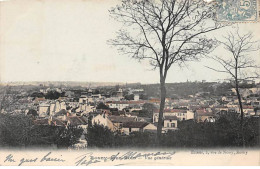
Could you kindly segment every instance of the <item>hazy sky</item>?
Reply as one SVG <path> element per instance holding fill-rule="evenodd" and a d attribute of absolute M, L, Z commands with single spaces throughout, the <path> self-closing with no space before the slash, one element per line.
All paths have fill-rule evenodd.
<path fill-rule="evenodd" d="M 115 37 L 115 33 L 121 26 L 109 16 L 108 9 L 116 4 L 116 0 L 13 0 L 0 2 L 0 56 L 1 70 L 0 79 L 2 82 L 13 81 L 72 81 L 107 82 L 130 82 L 153 83 L 159 83 L 158 71 L 152 71 L 148 62 L 139 62 L 126 56 L 119 55 L 116 49 L 107 45 L 107 40 Z M 213 61 L 203 60 L 200 62 L 188 63 L 189 68 L 172 68 L 168 75 L 167 82 L 173 82 L 201 80 L 213 81 L 227 77 L 225 75 L 214 72 L 204 67 L 204 65 L 215 65 Z M 256 39 L 260 39 L 260 23 L 256 23 L 246 24 L 244 23 L 239 25 L 243 31 L 253 31 Z M 220 35 L 226 30 L 222 30 L 214 33 L 216 35 Z M 260 54 L 254 55 L 258 62 L 260 61 Z M 222 50 L 215 53 L 226 55 Z"/>

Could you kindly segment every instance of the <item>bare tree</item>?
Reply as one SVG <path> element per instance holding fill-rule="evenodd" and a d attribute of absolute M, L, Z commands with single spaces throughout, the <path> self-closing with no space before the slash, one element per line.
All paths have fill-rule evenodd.
<path fill-rule="evenodd" d="M 109 44 L 117 47 L 120 53 L 124 54 L 139 60 L 148 59 L 154 69 L 159 69 L 160 85 L 161 99 L 160 104 L 159 117 L 157 129 L 157 138 L 160 138 L 162 129 L 164 106 L 165 108 L 166 89 L 165 84 L 168 71 L 173 65 L 180 65 L 187 61 L 196 60 L 212 51 L 215 45 L 214 40 L 206 37 L 205 34 L 220 28 L 224 26 L 217 23 L 212 19 L 214 16 L 215 6 L 211 3 L 207 3 L 202 0 L 122 0 L 122 3 L 113 8 L 109 11 L 111 16 L 116 20 L 123 23 L 124 27 L 117 32 L 117 36 L 114 40 L 109 40 Z"/>
<path fill-rule="evenodd" d="M 217 69 L 212 67 L 205 66 L 212 70 L 230 75 L 231 79 L 234 83 L 237 97 L 239 103 L 239 107 L 241 116 L 240 126 L 242 134 L 243 144 L 244 144 L 243 128 L 243 124 L 244 114 L 242 100 L 241 95 L 239 89 L 240 89 L 240 85 L 243 81 L 248 80 L 252 80 L 260 77 L 258 73 L 259 68 L 256 64 L 255 59 L 251 58 L 253 53 L 259 50 L 258 41 L 254 41 L 252 33 L 240 34 L 238 27 L 235 33 L 229 31 L 228 35 L 223 37 L 225 40 L 218 42 L 223 45 L 224 49 L 228 52 L 226 56 L 217 56 L 209 57 L 221 65 L 221 69 Z"/>

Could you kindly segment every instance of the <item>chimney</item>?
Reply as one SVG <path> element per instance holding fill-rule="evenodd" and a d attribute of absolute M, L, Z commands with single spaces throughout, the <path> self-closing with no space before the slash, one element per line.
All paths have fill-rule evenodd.
<path fill-rule="evenodd" d="M 52 117 L 51 115 L 48 121 L 48 124 L 51 125 L 52 121 Z"/>

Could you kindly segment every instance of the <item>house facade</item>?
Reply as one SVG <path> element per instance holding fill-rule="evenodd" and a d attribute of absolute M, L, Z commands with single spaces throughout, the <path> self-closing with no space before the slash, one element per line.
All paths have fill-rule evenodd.
<path fill-rule="evenodd" d="M 167 116 L 176 116 L 178 121 L 187 120 L 194 119 L 194 113 L 192 111 L 181 109 L 165 109 L 163 115 L 164 119 L 166 115 Z M 158 122 L 159 116 L 159 110 L 156 110 L 153 115 L 153 122 L 156 123 Z"/>

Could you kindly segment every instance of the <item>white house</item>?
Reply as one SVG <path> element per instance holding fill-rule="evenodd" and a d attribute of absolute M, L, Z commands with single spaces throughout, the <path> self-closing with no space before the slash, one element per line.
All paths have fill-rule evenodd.
<path fill-rule="evenodd" d="M 66 109 L 66 103 L 64 101 L 60 102 L 61 101 L 56 101 L 55 104 L 54 109 L 53 106 L 52 104 L 52 110 L 53 108 L 55 112 L 56 113 L 63 109 L 67 110 Z"/>
<path fill-rule="evenodd" d="M 55 103 L 51 103 L 50 106 L 50 116 L 53 116 L 55 113 Z"/>
<path fill-rule="evenodd" d="M 106 104 L 111 108 L 117 108 L 119 110 L 123 110 L 125 108 L 129 107 L 129 102 L 125 101 L 113 101 L 111 102 L 107 102 Z"/>
<path fill-rule="evenodd" d="M 39 117 L 44 117 L 49 113 L 50 109 L 50 105 L 46 103 L 43 103 L 39 105 L 38 109 L 38 113 Z"/>
<path fill-rule="evenodd" d="M 79 104 L 79 106 L 76 110 L 76 112 L 81 112 L 79 111 L 86 113 L 84 114 L 91 112 L 92 112 L 96 109 L 95 108 L 94 106 L 90 106 L 86 104 L 81 104 L 83 103 Z"/>
<path fill-rule="evenodd" d="M 163 115 L 163 117 L 168 116 L 175 116 L 178 118 L 176 119 L 180 121 L 185 120 L 194 119 L 194 113 L 192 111 L 180 109 L 165 109 Z M 158 122 L 159 114 L 159 110 L 156 110 L 154 114 L 153 115 L 153 121 L 154 123 Z"/>
<path fill-rule="evenodd" d="M 98 115 L 92 119 L 92 124 L 96 124 L 101 125 L 105 127 L 107 127 L 111 130 L 114 131 L 114 127 L 112 126 L 114 126 L 112 122 L 107 117 L 105 114 L 100 114 Z"/>
<path fill-rule="evenodd" d="M 101 94 L 92 94 L 91 98 L 92 97 L 94 99 L 101 99 L 102 98 Z"/>
<path fill-rule="evenodd" d="M 165 116 L 163 120 L 164 122 L 164 128 L 177 128 L 177 120 L 178 120 L 176 116 Z"/>
<path fill-rule="evenodd" d="M 140 94 L 135 94 L 134 97 L 134 101 L 139 101 L 140 96 L 138 95 Z"/>

